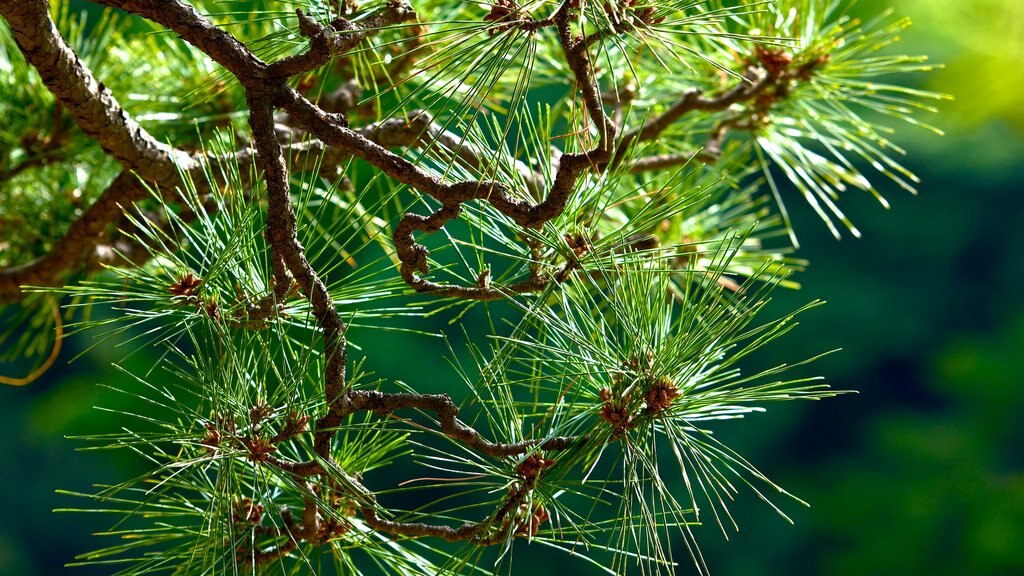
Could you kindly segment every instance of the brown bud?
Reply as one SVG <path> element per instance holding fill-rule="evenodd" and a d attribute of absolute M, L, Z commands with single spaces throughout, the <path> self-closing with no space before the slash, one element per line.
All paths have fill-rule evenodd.
<path fill-rule="evenodd" d="M 262 438 L 255 434 L 251 439 L 244 439 L 242 441 L 249 452 L 249 459 L 254 462 L 264 462 L 269 459 L 271 454 L 278 449 L 267 439 Z"/>
<path fill-rule="evenodd" d="M 205 423 L 206 433 L 204 437 L 200 442 L 202 446 L 211 452 L 220 446 L 221 440 L 221 436 L 215 424 L 211 423 Z"/>
<path fill-rule="evenodd" d="M 190 272 L 180 277 L 179 276 L 178 280 L 169 287 L 169 292 L 174 296 L 179 296 L 190 297 L 197 293 L 198 289 L 202 283 L 202 279 L 197 277 Z"/>
<path fill-rule="evenodd" d="M 792 55 L 784 50 L 773 48 L 767 48 L 760 45 L 756 47 L 755 54 L 757 59 L 765 70 L 772 76 L 778 76 L 783 72 L 788 69 L 792 62 Z"/>
<path fill-rule="evenodd" d="M 671 380 L 665 377 L 661 377 L 653 384 L 647 393 L 645 399 L 647 406 L 646 411 L 651 414 L 656 414 L 666 409 L 672 404 L 673 400 L 681 394 L 679 390 Z"/>
<path fill-rule="evenodd" d="M 271 407 L 263 404 L 256 404 L 250 408 L 250 422 L 254 428 L 258 428 L 263 421 L 272 414 L 273 410 Z"/>
<path fill-rule="evenodd" d="M 542 470 L 555 464 L 555 460 L 545 459 L 539 454 L 535 452 L 519 463 L 515 469 L 516 473 L 522 476 L 526 479 L 533 479 L 537 477 Z"/>
<path fill-rule="evenodd" d="M 541 525 L 549 520 L 549 516 L 544 507 L 538 505 L 531 510 L 530 514 L 516 530 L 516 535 L 529 538 L 535 536 L 538 532 Z"/>

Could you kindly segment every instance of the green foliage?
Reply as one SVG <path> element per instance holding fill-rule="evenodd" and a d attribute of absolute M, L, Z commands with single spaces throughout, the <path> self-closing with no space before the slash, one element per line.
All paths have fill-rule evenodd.
<path fill-rule="evenodd" d="M 491 202 L 466 202 L 459 220 L 426 239 L 431 281 L 496 289 L 508 300 L 490 334 L 465 334 L 469 348 L 449 357 L 467 388 L 461 417 L 494 442 L 530 447 L 501 457 L 482 453 L 454 434 L 381 408 L 357 412 L 331 430 L 330 459 L 314 450 L 314 424 L 335 408 L 325 394 L 317 310 L 297 287 L 278 285 L 268 233 L 267 187 L 247 139 L 243 90 L 228 73 L 154 24 L 104 11 L 94 25 L 62 4 L 56 22 L 82 59 L 147 130 L 202 161 L 202 182 L 183 168 L 179 190 L 152 190 L 109 232 L 141 255 L 110 245 L 119 265 L 82 268 L 64 288 L 35 287 L 24 302 L 30 330 L 4 329 L 1 342 L 21 357 L 44 351 L 45 293 L 63 299 L 68 331 L 126 347 L 160 349 L 160 362 L 117 391 L 149 404 L 144 414 L 115 413 L 123 432 L 88 436 L 92 449 L 127 449 L 150 463 L 145 475 L 86 494 L 88 511 L 118 515 L 107 535 L 121 542 L 81 557 L 76 564 L 111 566 L 118 574 L 511 573 L 513 548 L 529 542 L 579 554 L 607 573 L 661 574 L 707 568 L 696 543 L 706 524 L 735 530 L 727 505 L 743 486 L 786 517 L 777 494 L 800 503 L 715 436 L 715 429 L 780 401 L 836 395 L 820 379 L 788 374 L 808 359 L 741 373 L 738 362 L 793 329 L 797 312 L 767 322 L 759 314 L 776 286 L 796 287 L 795 238 L 784 208 L 779 176 L 786 178 L 838 236 L 837 219 L 857 234 L 839 204 L 840 195 L 851 187 L 882 197 L 864 173 L 864 164 L 908 191 L 916 178 L 896 160 L 888 122 L 911 122 L 939 96 L 882 83 L 881 76 L 928 69 L 922 59 L 880 55 L 906 23 L 861 23 L 842 15 L 840 2 L 821 0 L 656 2 L 487 4 L 433 0 L 415 6 L 419 21 L 386 27 L 320 70 L 294 78 L 291 85 L 311 99 L 327 100 L 352 79 L 362 88 L 347 112 L 353 127 L 429 113 L 432 126 L 405 145 L 416 166 L 440 181 L 489 180 L 505 185 L 514 199 L 537 204 L 555 187 L 563 156 L 590 151 L 603 137 L 591 123 L 563 43 L 544 19 L 572 5 L 575 32 L 589 47 L 589 69 L 614 121 L 639 133 L 696 88 L 709 99 L 761 84 L 749 99 L 694 109 L 654 138 L 623 139 L 621 154 L 575 181 L 560 213 L 536 227 L 523 226 Z M 404 213 L 437 211 L 439 203 L 383 175 L 366 162 L 338 155 L 280 117 L 300 245 L 347 325 L 350 346 L 357 351 L 400 317 L 451 313 L 454 323 L 476 302 L 408 295 L 390 238 Z M 0 214 L 11 231 L 0 265 L 13 266 L 43 255 L 108 184 L 119 168 L 63 114 L 3 28 L 0 53 L 4 99 L 0 104 L 1 187 Z M 197 6 L 269 62 L 305 51 L 309 41 L 297 32 L 296 6 L 325 25 L 343 14 L 358 26 L 385 8 L 305 0 L 298 2 L 204 2 Z M 371 514 L 402 525 L 483 526 L 459 548 L 375 529 Z M 423 385 L 364 374 L 357 359 L 349 362 L 347 391 L 415 393 Z M 382 471 L 404 459 L 423 468 L 424 478 L 399 482 Z M 543 289 L 521 294 L 506 288 L 526 277 L 549 278 Z M 299 510 L 322 514 L 321 533 L 304 534 Z M 323 470 L 314 477 L 295 473 L 277 461 L 312 462 Z M 636 167 L 659 155 L 679 157 L 660 172 Z M 41 219 L 61 223 L 37 237 L 26 233 Z M 418 376 L 434 380 L 438 368 L 423 365 Z"/>
<path fill-rule="evenodd" d="M 714 421 L 738 419 L 763 409 L 762 404 L 774 401 L 825 398 L 836 394 L 817 379 L 768 380 L 796 366 L 784 364 L 745 376 L 734 365 L 750 352 L 766 345 L 795 327 L 791 315 L 759 326 L 751 326 L 773 285 L 749 280 L 750 293 L 728 300 L 702 282 L 675 283 L 673 276 L 634 260 L 612 280 L 581 280 L 565 287 L 563 293 L 529 307 L 524 321 L 510 336 L 501 338 L 490 361 L 479 367 L 481 379 L 466 381 L 477 403 L 487 407 L 488 425 L 517 440 L 533 438 L 586 437 L 594 440 L 588 449 L 557 455 L 535 497 L 561 520 L 551 531 L 541 530 L 537 539 L 559 537 L 571 541 L 600 542 L 597 536 L 608 530 L 609 548 L 617 554 L 610 564 L 616 574 L 638 569 L 645 573 L 660 573 L 679 561 L 672 558 L 672 532 L 683 539 L 699 568 L 705 569 L 691 531 L 693 523 L 707 517 L 723 529 L 736 527 L 726 507 L 742 484 L 767 502 L 772 494 L 788 494 L 714 436 L 710 427 Z M 591 482 L 600 487 L 602 505 L 618 509 L 614 516 L 630 522 L 589 530 L 601 508 L 560 503 Z M 703 277 L 705 273 L 691 265 L 684 274 Z M 731 250 L 722 250 L 711 258 L 727 259 Z"/>

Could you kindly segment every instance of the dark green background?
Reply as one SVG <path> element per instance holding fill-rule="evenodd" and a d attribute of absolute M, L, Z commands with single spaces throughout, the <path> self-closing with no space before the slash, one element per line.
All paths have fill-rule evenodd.
<path fill-rule="evenodd" d="M 867 14 L 888 5 L 916 20 L 900 50 L 928 54 L 947 68 L 906 81 L 956 95 L 933 120 L 948 133 L 941 139 L 911 128 L 902 128 L 895 139 L 912 152 L 906 162 L 924 178 L 918 198 L 890 190 L 891 211 L 885 211 L 866 195 L 851 195 L 843 203 L 866 237 L 837 243 L 795 196 L 789 202 L 810 269 L 801 276 L 803 291 L 777 293 L 778 311 L 820 296 L 830 304 L 805 316 L 800 328 L 752 362 L 788 361 L 834 347 L 845 349 L 812 367 L 838 388 L 859 390 L 860 394 L 813 404 L 777 407 L 740 425 L 722 426 L 721 435 L 777 482 L 813 504 L 811 508 L 787 507 L 797 524 L 791 527 L 746 493 L 733 508 L 742 530 L 727 542 L 711 527 L 699 533 L 712 574 L 949 575 L 1024 574 L 1024 309 L 1020 297 L 1024 271 L 1024 3 L 993 0 L 894 0 L 859 3 L 857 10 Z M 137 463 L 112 454 L 78 452 L 65 435 L 107 431 L 117 423 L 91 406 L 115 402 L 96 385 L 112 373 L 104 367 L 124 352 L 99 348 L 69 366 L 65 363 L 87 343 L 71 339 L 58 365 L 28 389 L 0 388 L 0 575 L 100 574 L 104 571 L 60 568 L 75 555 L 99 544 L 87 534 L 109 526 L 110 518 L 50 513 L 51 508 L 82 504 L 54 494 L 55 489 L 87 490 L 90 484 L 127 478 Z M 408 377 L 392 363 L 369 348 L 370 366 L 383 378 Z M 406 366 L 437 355 L 428 340 L 403 351 Z M 549 559 L 517 563 L 534 576 L 556 573 L 556 564 Z M 153 359 L 137 354 L 129 363 L 141 368 Z"/>

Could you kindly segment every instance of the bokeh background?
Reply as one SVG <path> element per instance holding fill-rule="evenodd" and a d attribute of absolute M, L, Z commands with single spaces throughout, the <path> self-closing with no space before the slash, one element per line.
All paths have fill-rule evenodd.
<path fill-rule="evenodd" d="M 915 20 L 898 49 L 927 55 L 945 68 L 902 81 L 956 96 L 931 120 L 947 133 L 940 139 L 923 130 L 902 129 L 893 139 L 912 152 L 906 163 L 924 179 L 919 197 L 890 192 L 891 210 L 885 211 L 867 195 L 847 198 L 847 211 L 865 234 L 863 239 L 837 242 L 801 202 L 789 202 L 810 269 L 801 276 L 802 291 L 778 291 L 774 306 L 783 311 L 820 296 L 830 304 L 805 316 L 800 327 L 751 363 L 790 360 L 835 347 L 844 348 L 813 366 L 836 387 L 860 393 L 812 405 L 777 406 L 743 426 L 722 426 L 721 434 L 774 480 L 812 504 L 812 508 L 786 507 L 797 524 L 789 526 L 754 497 L 744 494 L 732 508 L 742 529 L 727 541 L 712 528 L 699 532 L 711 573 L 720 576 L 795 574 L 840 576 L 885 575 L 1024 575 L 1024 297 L 1024 15 L 1024 2 L 1013 0 L 861 0 L 853 11 L 868 15 L 888 7 Z M 56 367 L 27 389 L 0 388 L 0 575 L 104 574 L 102 570 L 64 569 L 62 565 L 99 544 L 87 534 L 108 528 L 112 519 L 50 512 L 55 508 L 82 504 L 55 490 L 88 490 L 90 485 L 129 477 L 139 464 L 124 455 L 75 451 L 80 445 L 66 436 L 107 431 L 111 416 L 93 407 L 114 403 L 99 385 L 112 372 L 104 367 L 124 352 L 100 347 L 67 366 L 88 343 L 71 339 Z M 570 573 L 549 560 L 519 563 L 534 576 Z M 369 351 L 369 368 L 390 379 L 407 376 Z M 439 351 L 426 346 L 404 348 L 410 365 Z M 141 369 L 154 359 L 136 353 L 129 363 Z"/>

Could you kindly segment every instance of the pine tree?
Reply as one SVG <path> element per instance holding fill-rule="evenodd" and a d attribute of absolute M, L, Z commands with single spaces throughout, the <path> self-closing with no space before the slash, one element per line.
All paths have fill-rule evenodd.
<path fill-rule="evenodd" d="M 149 463 L 150 473 L 86 494 L 83 509 L 113 513 L 113 544 L 78 559 L 126 574 L 447 574 L 509 572 L 518 548 L 531 543 L 585 558 L 601 573 L 660 574 L 708 571 L 697 545 L 702 533 L 736 528 L 726 505 L 741 488 L 752 491 L 785 518 L 780 500 L 796 500 L 712 433 L 772 401 L 834 397 L 823 380 L 788 374 L 814 357 L 741 373 L 740 361 L 790 330 L 805 307 L 771 320 L 761 317 L 773 289 L 797 287 L 793 274 L 803 267 L 784 204 L 802 196 L 836 235 L 858 233 L 840 203 L 850 190 L 872 194 L 885 204 L 876 182 L 913 191 L 917 178 L 900 164 L 891 124 L 912 122 L 940 96 L 886 83 L 885 77 L 929 69 L 922 58 L 894 56 L 888 48 L 908 23 L 885 15 L 866 23 L 846 15 L 841 0 L 661 0 L 657 2 L 386 0 L 359 6 L 352 0 L 96 0 L 91 3 L 0 0 L 0 298 L 4 359 L 36 362 L 28 377 L 2 376 L 7 384 L 27 384 L 53 363 L 63 336 L 158 350 L 161 361 L 121 390 L 149 409 L 112 418 L 111 434 L 87 439 L 96 447 L 130 450 Z M 437 364 L 416 367 L 425 382 L 404 382 L 363 370 L 364 354 L 403 362 L 403 352 L 373 345 L 379 330 L 407 330 L 437 314 L 458 324 L 468 313 L 488 318 L 487 333 L 423 334 Z M 407 459 L 423 468 L 420 478 L 402 482 L 387 472 Z M 445 394 L 426 393 L 426 382 L 444 379 Z"/>

